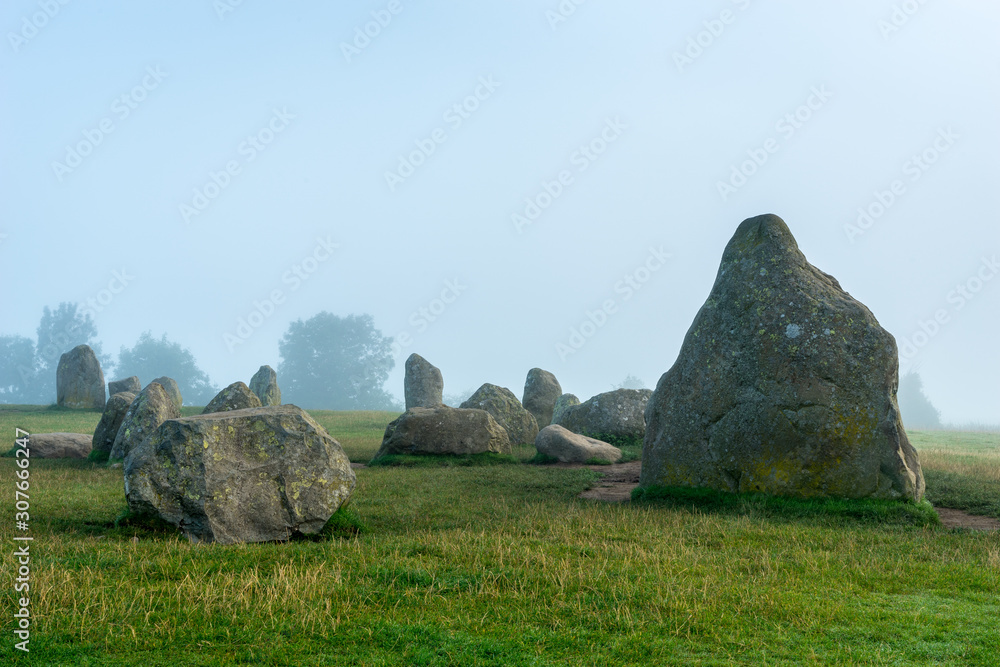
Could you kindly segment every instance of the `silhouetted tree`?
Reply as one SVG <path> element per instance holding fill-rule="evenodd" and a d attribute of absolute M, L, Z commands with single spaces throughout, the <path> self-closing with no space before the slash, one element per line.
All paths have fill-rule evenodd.
<path fill-rule="evenodd" d="M 0 336 L 0 402 L 9 403 L 31 403 L 36 398 L 32 392 L 32 383 L 36 376 L 34 342 L 27 337 L 15 335 L 7 336 Z"/>
<path fill-rule="evenodd" d="M 165 334 L 158 340 L 153 338 L 150 331 L 145 331 L 140 337 L 135 345 L 130 349 L 123 346 L 120 350 L 116 370 L 119 377 L 137 376 L 144 386 L 154 379 L 164 375 L 177 381 L 185 405 L 206 405 L 218 392 L 218 388 L 212 384 L 208 375 L 198 367 L 194 356 L 190 350 L 175 342 L 170 342 Z"/>
<path fill-rule="evenodd" d="M 342 410 L 393 410 L 399 407 L 393 398 L 383 387 L 394 364 L 391 352 L 392 339 L 384 336 L 375 327 L 371 315 L 341 317 L 327 312 L 322 312 L 305 321 L 298 320 L 290 324 L 279 345 L 281 361 L 278 373 L 284 401 L 296 404 L 304 408 Z"/>
<path fill-rule="evenodd" d="M 112 365 L 110 357 L 104 354 L 100 343 L 96 341 L 96 328 L 90 315 L 81 312 L 77 304 L 63 301 L 53 310 L 46 306 L 36 331 L 37 339 L 35 343 L 22 336 L 6 336 L 0 351 L 4 375 L 0 383 L 0 400 L 37 404 L 50 404 L 56 401 L 56 374 L 60 357 L 78 345 L 85 344 L 92 348 L 106 373 Z M 32 353 L 29 360 L 27 353 L 30 345 Z"/>
<path fill-rule="evenodd" d="M 924 392 L 922 379 L 916 372 L 910 372 L 900 377 L 897 399 L 904 425 L 909 428 L 941 428 L 940 411 L 934 407 Z"/>
<path fill-rule="evenodd" d="M 615 386 L 613 386 L 613 389 L 645 389 L 645 383 L 639 378 L 633 375 L 629 374 L 622 382 Z"/>

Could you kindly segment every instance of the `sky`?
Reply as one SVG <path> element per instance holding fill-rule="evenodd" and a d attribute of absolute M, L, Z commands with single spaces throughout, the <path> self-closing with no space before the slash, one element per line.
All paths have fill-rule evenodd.
<path fill-rule="evenodd" d="M 650 389 L 674 362 L 690 323 L 710 292 L 724 247 L 742 220 L 766 212 L 783 217 L 810 262 L 838 279 L 898 339 L 902 371 L 916 370 L 946 423 L 995 422 L 1000 393 L 997 191 L 1000 139 L 1000 5 L 983 0 L 810 2 L 739 0 L 687 3 L 556 0 L 484 2 L 189 0 L 166 2 L 8 0 L 0 5 L 0 120 L 0 258 L 6 268 L 0 299 L 0 333 L 33 337 L 44 307 L 67 301 L 88 305 L 105 351 L 115 355 L 147 330 L 188 347 L 217 386 L 248 380 L 261 364 L 279 367 L 278 343 L 290 323 L 326 311 L 341 315 L 369 313 L 383 334 L 394 337 L 396 366 L 385 388 L 402 398 L 403 360 L 415 351 L 442 369 L 446 395 L 473 390 L 486 381 L 520 393 L 529 368 L 544 367 L 582 400 L 637 375 Z"/>

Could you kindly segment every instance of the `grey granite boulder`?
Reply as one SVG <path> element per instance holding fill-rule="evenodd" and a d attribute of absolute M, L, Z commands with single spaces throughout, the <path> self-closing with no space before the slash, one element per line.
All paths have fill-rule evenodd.
<path fill-rule="evenodd" d="M 538 452 L 564 463 L 584 463 L 595 460 L 606 463 L 617 463 L 622 457 L 622 451 L 606 442 L 574 433 L 558 425 L 553 424 L 542 429 L 538 434 L 535 441 L 535 446 Z"/>
<path fill-rule="evenodd" d="M 412 353 L 405 362 L 404 388 L 405 408 L 409 409 L 415 407 L 436 408 L 442 405 L 443 381 L 441 371 L 418 354 Z"/>
<path fill-rule="evenodd" d="M 51 433 L 32 433 L 29 437 L 30 458 L 56 458 L 87 459 L 92 447 L 92 437 L 86 434 L 62 432 L 55 432 Z"/>
<path fill-rule="evenodd" d="M 163 376 L 153 380 L 152 382 L 160 384 L 166 392 L 176 407 L 178 411 L 181 409 L 183 402 L 182 395 L 180 391 L 178 383 L 170 377 Z"/>
<path fill-rule="evenodd" d="M 382 444 L 375 458 L 398 454 L 462 455 L 478 454 L 490 452 L 508 454 L 512 451 L 507 431 L 497 423 L 487 411 L 476 409 L 463 409 L 441 406 L 437 408 L 411 408 L 386 427 Z"/>
<path fill-rule="evenodd" d="M 554 422 L 573 432 L 599 439 L 641 442 L 645 434 L 645 422 L 644 413 L 649 399 L 652 394 L 651 390 L 619 389 L 599 394 L 578 405 L 571 405 L 571 400 L 566 400 Z"/>
<path fill-rule="evenodd" d="M 126 378 L 108 383 L 108 393 L 109 397 L 119 393 L 129 393 L 136 394 L 142 389 L 138 376 L 131 376 Z"/>
<path fill-rule="evenodd" d="M 108 460 L 121 425 L 124 420 L 129 407 L 138 394 L 129 392 L 119 392 L 112 395 L 106 404 L 105 409 L 92 437 L 92 449 L 91 458 L 97 458 L 102 461 Z"/>
<path fill-rule="evenodd" d="M 277 376 L 275 371 L 268 365 L 263 365 L 259 369 L 253 376 L 249 385 L 250 390 L 257 396 L 262 406 L 281 405 L 281 392 L 277 382 Z"/>
<path fill-rule="evenodd" d="M 203 410 L 202 414 L 206 414 L 243 409 L 262 407 L 260 399 L 247 385 L 239 381 L 230 385 L 218 393 Z"/>
<path fill-rule="evenodd" d="M 563 394 L 557 399 L 553 409 L 552 423 L 558 424 L 562 413 L 568 408 L 580 405 L 580 401 L 578 397 L 573 394 L 566 393 Z"/>
<path fill-rule="evenodd" d="M 292 404 L 222 412 L 168 420 L 129 454 L 124 463 L 126 497 L 130 509 L 137 514 L 156 516 L 179 527 L 191 541 L 227 544 L 250 542 L 284 541 L 295 535 L 313 535 L 322 530 L 332 515 L 348 501 L 356 485 L 355 475 L 339 443 L 306 413 Z"/>
<path fill-rule="evenodd" d="M 725 249 L 714 286 L 687 333 L 674 366 L 662 376 L 648 405 L 640 485 L 706 487 L 725 491 L 754 492 L 800 497 L 835 497 L 921 500 L 925 482 L 916 453 L 903 429 L 897 404 L 898 354 L 894 337 L 882 328 L 870 310 L 842 289 L 837 280 L 808 263 L 784 221 L 774 215 L 745 219 Z"/>
<path fill-rule="evenodd" d="M 57 405 L 65 408 L 103 410 L 106 401 L 104 376 L 99 362 L 93 350 L 87 345 L 79 345 L 60 356 L 57 368 Z"/>
<path fill-rule="evenodd" d="M 131 450 L 152 434 L 161 423 L 168 419 L 180 417 L 180 411 L 167 392 L 158 382 L 153 382 L 137 394 L 129 406 L 118 430 L 108 460 L 115 461 L 124 459 Z"/>
<path fill-rule="evenodd" d="M 549 425 L 552 421 L 553 411 L 557 400 L 563 393 L 560 384 L 553 374 L 540 368 L 532 368 L 527 375 L 522 397 L 522 405 L 535 417 L 537 425 L 541 429 Z"/>
<path fill-rule="evenodd" d="M 488 383 L 485 383 L 468 399 L 458 407 L 465 409 L 481 409 L 489 413 L 507 432 L 512 445 L 533 443 L 538 432 L 538 426 L 532 414 L 523 408 L 520 402 L 509 389 Z"/>

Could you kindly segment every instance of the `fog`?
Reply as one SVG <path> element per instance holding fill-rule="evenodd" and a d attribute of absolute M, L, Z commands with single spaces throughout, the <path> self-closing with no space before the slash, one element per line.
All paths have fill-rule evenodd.
<path fill-rule="evenodd" d="M 1000 297 L 996 192 L 1000 118 L 1000 7 L 989 3 L 722 1 L 705 3 L 541 1 L 469 2 L 75 2 L 11 0 L 0 6 L 2 89 L 0 258 L 5 266 L 0 333 L 33 337 L 43 308 L 66 300 L 88 305 L 105 350 L 115 356 L 147 330 L 188 347 L 218 386 L 249 378 L 262 363 L 279 368 L 278 342 L 290 323 L 325 310 L 339 315 L 370 313 L 381 332 L 396 339 L 396 365 L 386 388 L 401 398 L 403 360 L 416 351 L 443 370 L 446 395 L 491 382 L 521 392 L 527 370 L 538 365 L 556 374 L 565 390 L 585 399 L 635 374 L 651 388 L 676 359 L 685 332 L 710 291 L 725 245 L 743 218 L 771 212 L 785 219 L 806 257 L 867 306 L 900 343 L 902 371 L 919 370 L 927 394 L 947 422 L 996 421 L 1000 359 L 995 347 Z"/>

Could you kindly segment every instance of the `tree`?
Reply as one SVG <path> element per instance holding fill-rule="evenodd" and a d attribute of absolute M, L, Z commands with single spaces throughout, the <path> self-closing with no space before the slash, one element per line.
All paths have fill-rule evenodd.
<path fill-rule="evenodd" d="M 103 367 L 111 365 L 110 357 L 103 355 L 100 343 L 96 341 L 97 331 L 90 314 L 79 312 L 78 303 L 62 302 L 54 311 L 46 306 L 37 329 L 36 356 L 38 372 L 52 371 L 52 381 L 54 386 L 55 378 L 54 374 L 61 355 L 79 345 L 86 344 L 93 349 Z"/>
<path fill-rule="evenodd" d="M 941 428 L 940 411 L 934 407 L 924 392 L 922 378 L 916 372 L 910 372 L 900 377 L 897 399 L 904 424 L 910 428 Z"/>
<path fill-rule="evenodd" d="M 218 392 L 218 388 L 212 384 L 208 375 L 198 367 L 195 358 L 189 349 L 181 347 L 178 343 L 169 341 L 165 334 L 158 340 L 153 338 L 150 331 L 141 334 L 136 344 L 130 349 L 123 346 L 120 350 L 116 369 L 119 377 L 137 376 L 145 384 L 158 377 L 165 376 L 175 379 L 185 403 L 189 405 L 206 405 Z"/>
<path fill-rule="evenodd" d="M 391 353 L 391 340 L 375 328 L 371 315 L 341 317 L 324 311 L 305 321 L 300 319 L 290 324 L 279 345 L 280 358 L 279 373 L 283 396 L 290 402 L 304 407 L 340 410 L 392 410 L 398 408 L 393 397 L 382 388 L 395 363 Z"/>
<path fill-rule="evenodd" d="M 34 401 L 33 382 L 36 376 L 35 363 L 35 349 L 34 342 L 27 337 L 14 335 L 0 336 L 0 402 L 11 403 L 28 403 Z"/>
<path fill-rule="evenodd" d="M 622 382 L 615 386 L 613 386 L 613 389 L 633 389 L 637 390 L 646 388 L 644 382 L 639 378 L 629 373 Z"/>

